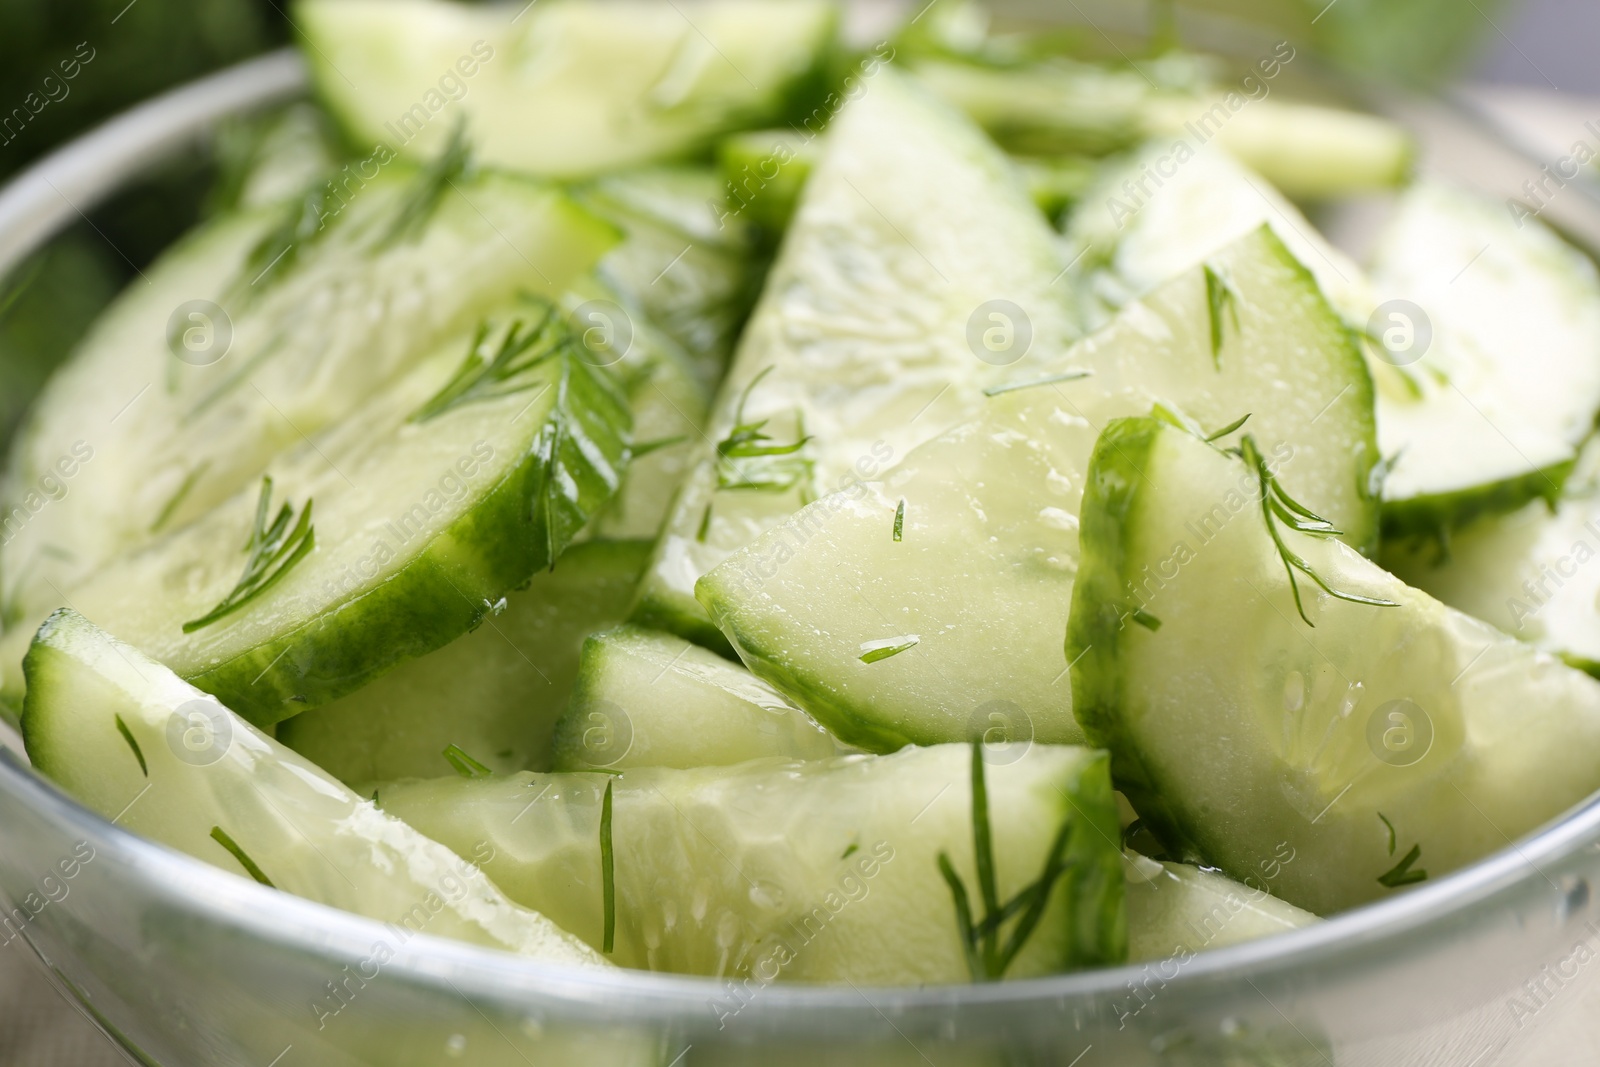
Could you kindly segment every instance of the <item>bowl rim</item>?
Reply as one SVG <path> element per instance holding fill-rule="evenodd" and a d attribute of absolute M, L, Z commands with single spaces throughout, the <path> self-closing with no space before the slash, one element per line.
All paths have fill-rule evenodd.
<path fill-rule="evenodd" d="M 310 86 L 305 64 L 293 48 L 284 48 L 179 87 L 115 116 L 34 163 L 0 189 L 0 277 L 114 190 L 184 147 L 202 141 L 220 120 L 302 97 Z M 1561 893 L 1543 869 L 1600 843 L 1599 791 L 1545 826 L 1474 864 L 1406 892 L 1283 934 L 1197 953 L 1162 987 L 1179 990 L 1355 962 L 1374 946 L 1446 931 L 1481 909 L 1511 898 L 1541 877 Z M 153 888 L 216 921 L 313 957 L 345 952 L 357 958 L 387 929 L 378 921 L 270 889 L 123 829 L 80 804 L 30 768 L 21 749 L 0 731 L 0 793 L 25 805 L 57 826 L 102 845 L 147 877 Z M 421 933 L 405 945 L 386 970 L 429 985 L 447 982 L 484 1001 L 516 1001 L 528 994 L 569 1007 L 578 1017 L 615 1018 L 606 1005 L 629 994 L 630 1021 L 678 1022 L 726 991 L 725 980 L 631 970 L 582 970 L 547 964 L 502 951 Z M 767 984 L 745 1009 L 753 1016 L 805 1017 L 855 1010 L 889 1019 L 882 1008 L 899 1013 L 1103 1001 L 1123 995 L 1157 960 L 1000 983 L 927 987 Z M 1487 129 L 1485 134 L 1537 168 L 1536 158 Z"/>

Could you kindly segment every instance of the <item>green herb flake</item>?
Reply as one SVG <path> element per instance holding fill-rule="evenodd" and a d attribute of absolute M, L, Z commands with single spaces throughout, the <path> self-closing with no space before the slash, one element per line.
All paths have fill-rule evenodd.
<path fill-rule="evenodd" d="M 256 882 L 270 888 L 277 888 L 262 870 L 220 826 L 213 826 L 209 836 L 230 853 Z"/>
<path fill-rule="evenodd" d="M 631 452 L 632 458 L 636 460 L 652 453 L 658 451 L 684 443 L 688 440 L 687 435 L 678 435 L 671 437 L 658 439 L 634 445 Z"/>
<path fill-rule="evenodd" d="M 1420 844 L 1415 844 L 1392 869 L 1377 878 L 1377 882 L 1387 888 L 1393 889 L 1424 882 L 1428 877 L 1427 871 L 1418 869 L 1413 871 L 1413 866 L 1420 858 L 1421 851 Z"/>
<path fill-rule="evenodd" d="M 558 354 L 576 354 L 578 343 L 552 305 L 544 304 L 540 320 L 525 330 L 523 320 L 513 320 L 491 353 L 485 346 L 492 329 L 488 321 L 479 323 L 463 361 L 447 383 L 409 419 L 413 423 L 425 423 L 466 404 L 493 400 L 527 391 L 543 383 L 528 373 Z"/>
<path fill-rule="evenodd" d="M 1308 626 L 1315 627 L 1305 611 L 1296 572 L 1306 575 L 1328 595 L 1348 602 L 1380 607 L 1399 607 L 1394 601 L 1335 590 L 1302 558 L 1287 546 L 1279 529 L 1279 522 L 1300 533 L 1318 537 L 1337 537 L 1340 531 L 1289 496 L 1273 474 L 1251 435 L 1244 435 L 1240 447 L 1227 452 L 1244 460 L 1257 478 L 1264 521 L 1288 576 L 1294 601 L 1299 615 Z"/>
<path fill-rule="evenodd" d="M 843 860 L 847 859 L 859 850 L 859 844 L 853 841 L 842 853 L 840 859 Z"/>
<path fill-rule="evenodd" d="M 1226 278 L 1209 264 L 1203 266 L 1209 315 L 1211 355 L 1216 369 L 1221 370 L 1220 354 L 1224 338 L 1224 316 L 1230 316 L 1236 333 L 1240 328 L 1237 306 L 1237 295 Z"/>
<path fill-rule="evenodd" d="M 116 728 L 135 756 L 144 777 L 148 778 L 149 774 L 146 760 L 137 741 L 121 716 L 117 713 L 114 717 Z"/>
<path fill-rule="evenodd" d="M 893 638 L 863 643 L 860 647 L 864 649 L 858 659 L 865 664 L 872 664 L 895 656 L 916 646 L 920 640 L 920 635 L 908 635 L 904 637 Z"/>
<path fill-rule="evenodd" d="M 706 543 L 709 532 L 712 519 L 712 505 L 708 503 L 703 512 L 696 534 L 696 541 L 700 543 Z"/>
<path fill-rule="evenodd" d="M 1008 383 L 988 387 L 983 390 L 985 396 L 990 398 L 1016 391 L 1084 379 L 1092 376 L 1092 370 L 1074 368 L 1064 372 L 1039 378 Z"/>
<path fill-rule="evenodd" d="M 613 831 L 613 781 L 608 781 L 603 798 L 600 825 L 599 840 L 602 870 L 604 923 L 603 936 L 603 953 L 608 954 L 613 953 L 615 929 L 615 881 Z"/>
<path fill-rule="evenodd" d="M 172 518 L 178 508 L 210 466 L 210 460 L 204 460 L 188 472 L 175 492 L 163 506 L 147 532 L 153 535 L 160 532 Z"/>
<path fill-rule="evenodd" d="M 241 577 L 231 592 L 205 616 L 183 623 L 182 632 L 189 635 L 241 609 L 274 586 L 315 547 L 315 533 L 312 521 L 313 502 L 309 497 L 296 522 L 293 508 L 287 501 L 268 525 L 273 484 L 271 478 L 264 476 L 251 534 L 244 545 L 247 561 Z"/>
<path fill-rule="evenodd" d="M 1387 831 L 1387 849 L 1389 855 L 1393 855 L 1396 849 L 1397 843 L 1397 838 L 1395 829 L 1391 821 L 1380 812 L 1376 815 L 1383 823 Z"/>
<path fill-rule="evenodd" d="M 1133 610 L 1130 616 L 1134 622 L 1152 632 L 1159 631 L 1163 622 L 1157 617 L 1141 608 Z"/>
<path fill-rule="evenodd" d="M 893 524 L 892 539 L 894 542 L 899 543 L 903 541 L 903 531 L 906 503 L 905 499 L 901 499 L 896 510 Z"/>
<path fill-rule="evenodd" d="M 750 490 L 769 492 L 786 492 L 798 486 L 809 486 L 815 462 L 799 454 L 812 439 L 802 433 L 794 442 L 779 444 L 765 431 L 769 420 L 749 421 L 745 412 L 751 394 L 775 367 L 768 366 L 754 376 L 743 391 L 735 412 L 734 425 L 725 438 L 716 445 L 719 489 Z"/>
<path fill-rule="evenodd" d="M 418 175 L 402 200 L 390 225 L 374 246 L 374 250 L 383 250 L 403 240 L 415 241 L 424 233 L 447 188 L 453 187 L 456 179 L 466 177 L 472 168 L 471 148 L 466 136 L 465 120 L 458 118 L 445 147 Z"/>
<path fill-rule="evenodd" d="M 304 251 L 319 241 L 328 231 L 326 223 L 328 211 L 326 182 L 319 181 L 306 190 L 299 200 L 285 205 L 279 218 L 256 242 L 247 254 L 230 288 L 232 298 L 246 304 L 292 273 Z"/>
<path fill-rule="evenodd" d="M 1249 412 L 1238 419 L 1224 427 L 1205 436 L 1204 440 L 1208 443 L 1214 443 L 1240 429 L 1246 424 L 1251 417 Z"/>
<path fill-rule="evenodd" d="M 451 743 L 441 753 L 443 757 L 461 777 L 472 779 L 480 779 L 492 777 L 494 772 L 488 767 L 468 754 L 458 745 Z"/>

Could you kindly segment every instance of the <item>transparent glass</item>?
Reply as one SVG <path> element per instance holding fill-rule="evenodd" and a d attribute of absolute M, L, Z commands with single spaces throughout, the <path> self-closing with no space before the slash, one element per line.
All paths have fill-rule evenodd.
<path fill-rule="evenodd" d="M 1600 877 L 1600 802 L 1590 802 L 1545 830 L 1455 875 L 1296 933 L 1188 958 L 1002 985 L 929 989 L 769 987 L 628 972 L 574 973 L 423 935 L 403 940 L 392 928 L 266 889 L 133 836 L 74 803 L 31 771 L 17 749 L 0 754 L 0 939 L 30 946 L 66 991 L 140 1063 L 200 1067 L 475 1064 L 693 1067 L 724 1064 L 999 1065 L 1456 1065 L 1580 1063 L 1587 963 L 1600 949 L 1600 908 L 1591 885 Z M 303 74 L 293 56 L 279 55 L 244 65 L 141 107 L 62 150 L 0 192 L 0 272 L 90 206 L 194 139 L 219 118 L 301 93 Z M 1538 163 L 1508 147 L 1448 102 L 1390 94 L 1366 102 L 1398 117 L 1420 135 L 1423 166 L 1504 196 L 1538 173 Z M 1591 251 L 1600 246 L 1600 201 L 1575 185 L 1544 215 Z M 1360 223 L 1358 209 L 1335 221 Z"/>

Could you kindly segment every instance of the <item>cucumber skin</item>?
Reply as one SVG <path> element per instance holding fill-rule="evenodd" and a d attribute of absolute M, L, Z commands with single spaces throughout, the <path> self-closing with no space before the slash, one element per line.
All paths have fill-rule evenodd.
<path fill-rule="evenodd" d="M 1553 508 L 1559 500 L 1576 463 L 1574 459 L 1486 486 L 1476 486 L 1457 491 L 1383 502 L 1381 512 L 1382 540 L 1416 541 L 1433 540 L 1447 553 L 1450 532 L 1465 527 L 1479 518 L 1508 514 L 1537 499 L 1542 499 Z"/>
<path fill-rule="evenodd" d="M 607 455 L 621 458 L 617 470 L 604 471 L 592 466 L 570 437 L 545 426 L 515 469 L 479 503 L 443 532 L 420 555 L 388 581 L 279 637 L 185 680 L 209 693 L 257 727 L 268 731 L 277 723 L 347 694 L 403 662 L 430 653 L 482 624 L 505 593 L 526 587 L 535 573 L 551 566 L 582 525 L 614 494 L 628 459 L 626 437 L 599 441 Z M 568 374 L 557 390 L 581 392 L 589 409 L 609 410 L 613 425 L 629 425 L 628 409 L 604 374 L 577 360 L 567 360 Z M 584 473 L 575 502 L 563 496 L 564 510 L 553 515 L 540 508 L 555 447 L 570 465 Z M 606 420 L 594 420 L 586 432 L 607 431 Z"/>
<path fill-rule="evenodd" d="M 1133 608 L 1125 593 L 1132 584 L 1127 547 L 1127 531 L 1133 524 L 1147 460 L 1165 425 L 1147 416 L 1110 421 L 1100 436 L 1091 460 L 1080 515 L 1080 559 L 1064 649 L 1070 669 L 1074 712 L 1090 743 L 1111 752 L 1113 781 L 1176 861 L 1201 864 L 1204 858 L 1163 799 L 1164 791 L 1125 734 L 1122 713 L 1124 701 L 1119 664 L 1120 636 L 1130 622 Z"/>

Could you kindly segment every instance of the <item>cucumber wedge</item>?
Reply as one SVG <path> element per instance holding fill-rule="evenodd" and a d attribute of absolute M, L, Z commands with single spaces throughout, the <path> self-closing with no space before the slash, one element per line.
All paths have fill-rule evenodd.
<path fill-rule="evenodd" d="M 399 664 L 447 644 L 500 609 L 502 598 L 548 566 L 615 493 L 629 458 L 627 409 L 606 371 L 596 369 L 557 307 L 531 298 L 507 307 L 505 316 L 446 346 L 355 414 L 271 464 L 268 477 L 198 520 L 102 570 L 64 595 L 72 605 L 263 728 L 343 696 Z M 28 630 L 18 627 L 0 640 L 4 696 L 16 701 L 20 660 Z"/>
<path fill-rule="evenodd" d="M 1316 916 L 1270 895 L 1266 871 L 1258 872 L 1247 886 L 1215 872 L 1188 864 L 1157 861 L 1133 852 L 1125 852 L 1130 960 L 1186 959 L 1194 953 L 1284 933 L 1319 921 Z M 1266 870 L 1273 870 L 1294 857 L 1287 849 L 1282 856 L 1269 858 Z"/>
<path fill-rule="evenodd" d="M 593 635 L 585 643 L 570 706 L 556 726 L 554 768 L 559 771 L 625 770 L 644 767 L 690 768 L 738 764 L 759 758 L 820 759 L 839 754 L 833 738 L 803 711 L 745 669 L 676 636 L 629 626 Z"/>
<path fill-rule="evenodd" d="M 82 803 L 120 825 L 206 862 L 300 896 L 418 932 L 473 942 L 571 966 L 605 966 L 604 960 L 544 917 L 511 903 L 477 868 L 483 853 L 465 861 L 353 793 L 133 647 L 115 640 L 72 611 L 52 615 L 28 656 L 28 699 L 22 725 L 29 756 L 36 767 Z"/>
<path fill-rule="evenodd" d="M 1271 887 L 1275 895 L 1319 915 L 1338 912 L 1472 863 L 1553 819 L 1600 786 L 1600 682 L 1409 587 L 1333 539 L 1290 528 L 1295 511 L 1273 482 L 1273 526 L 1263 516 L 1261 470 L 1155 419 L 1127 419 L 1110 424 L 1095 449 L 1082 511 L 1082 559 L 1068 633 L 1075 711 L 1091 741 L 1112 749 L 1120 788 L 1175 856 L 1202 859 L 1241 882 L 1258 875 L 1259 865 L 1292 850 Z M 1219 509 L 1219 525 L 1196 532 L 1190 516 Z M 1535 708 L 1540 720 L 1536 730 L 1524 718 Z M 1307 566 L 1289 572 L 1291 554 Z M 1395 605 L 1350 602 L 1352 596 Z"/>
<path fill-rule="evenodd" d="M 998 729 L 1012 738 L 1058 743 L 1081 742 L 1061 649 L 1078 561 L 1078 506 L 1097 431 L 1111 418 L 1166 405 L 1214 432 L 1246 416 L 1294 493 L 1333 516 L 1354 544 L 1370 548 L 1378 531 L 1376 503 L 1366 488 L 1377 456 L 1370 383 L 1361 354 L 1311 278 L 1265 226 L 1143 299 L 1130 304 L 1108 328 L 1078 344 L 1065 358 L 1089 377 L 1016 389 L 990 398 L 982 417 L 921 446 L 879 480 L 821 499 L 706 574 L 696 592 L 745 662 L 847 742 L 874 750 L 971 739 Z M 1185 518 L 1203 524 L 1212 520 L 1202 508 Z"/>
<path fill-rule="evenodd" d="M 526 589 L 508 594 L 501 610 L 486 617 L 479 629 L 430 654 L 406 663 L 349 696 L 278 725 L 277 739 L 350 785 L 398 777 L 434 777 L 452 772 L 444 752 L 451 744 L 497 774 L 550 766 L 552 726 L 567 705 L 585 635 L 624 618 L 651 547 L 648 542 L 589 541 L 569 548 L 550 570 L 537 574 Z"/>
<path fill-rule="evenodd" d="M 944 746 L 881 757 L 852 756 L 805 764 L 766 759 L 732 768 L 628 771 L 619 777 L 580 774 L 390 783 L 378 787 L 381 806 L 433 838 L 466 852 L 486 841 L 493 854 L 483 869 L 512 899 L 538 909 L 597 947 L 605 941 L 600 818 L 608 783 L 614 791 L 611 830 L 615 893 L 614 962 L 625 966 L 743 979 L 897 985 L 971 980 L 951 890 L 938 862 L 946 854 L 980 920 L 984 913 L 974 869 L 971 752 L 967 746 Z M 1045 908 L 1004 977 L 1026 977 L 1121 960 L 1125 952 L 1123 889 L 1115 810 L 1104 753 L 1036 745 L 1001 772 L 986 775 L 997 900 L 1007 902 L 1038 880 L 1060 835 L 1066 869 L 1050 883 Z"/>
<path fill-rule="evenodd" d="M 693 594 L 694 581 L 732 552 L 828 491 L 878 475 L 892 460 L 983 407 L 983 388 L 1056 366 L 1074 333 L 1065 287 L 1051 288 L 1063 273 L 1054 233 L 1027 196 L 1012 165 L 965 119 L 928 96 L 891 67 L 881 67 L 830 126 L 827 140 L 713 413 L 710 438 L 680 495 L 642 589 L 637 621 L 696 640 L 719 641 Z"/>
<path fill-rule="evenodd" d="M 253 489 L 274 457 L 338 422 L 446 343 L 459 345 L 485 315 L 525 292 L 556 299 L 616 241 L 617 233 L 550 186 L 493 174 L 472 178 L 434 168 L 419 172 L 394 162 L 363 185 L 352 171 L 293 205 L 216 220 L 184 240 L 106 313 L 41 398 L 12 452 L 1 511 L 8 526 L 0 588 L 15 620 L 35 627 L 65 592 L 110 560 L 190 521 L 238 493 Z M 48 499 L 65 462 L 79 459 L 64 496 Z M 320 219 L 324 228 L 302 237 L 284 224 Z"/>
<path fill-rule="evenodd" d="M 1396 397 L 1380 410 L 1380 440 L 1385 456 L 1397 457 L 1385 483 L 1385 537 L 1441 539 L 1482 513 L 1512 511 L 1535 497 L 1554 501 L 1600 409 L 1600 274 L 1592 262 L 1536 219 L 1514 220 L 1499 204 L 1441 184 L 1421 182 L 1406 192 L 1379 248 L 1373 270 L 1376 289 L 1419 308 L 1429 325 L 1414 322 L 1416 312 L 1402 305 L 1381 327 L 1402 330 L 1417 352 L 1407 369 L 1416 386 L 1415 397 Z M 1431 341 L 1424 349 L 1419 330 L 1430 329 Z"/>
<path fill-rule="evenodd" d="M 705 0 L 668 5 L 630 0 L 606 3 L 548 0 L 531 8 L 469 5 L 428 0 L 301 0 L 294 10 L 318 94 L 357 144 L 385 143 L 405 156 L 432 154 L 448 138 L 453 122 L 465 120 L 486 162 L 535 174 L 570 179 L 654 160 L 694 155 L 730 130 L 768 125 L 821 96 L 821 73 L 834 45 L 838 9 L 826 0 Z"/>
<path fill-rule="evenodd" d="M 1594 674 L 1600 668 L 1600 569 L 1590 565 L 1600 551 L 1600 484 L 1600 443 L 1590 441 L 1565 487 L 1567 495 L 1554 507 L 1538 500 L 1508 514 L 1484 517 L 1451 536 L 1447 555 L 1423 539 L 1386 542 L 1380 562 L 1400 579 L 1449 605 Z"/>

